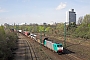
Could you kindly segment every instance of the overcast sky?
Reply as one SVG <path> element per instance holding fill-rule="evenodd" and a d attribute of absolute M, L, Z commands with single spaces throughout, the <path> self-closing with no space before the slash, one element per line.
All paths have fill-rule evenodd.
<path fill-rule="evenodd" d="M 65 22 L 66 20 L 66 11 L 68 11 L 73 8 L 73 10 L 74 8 L 77 15 L 77 20 L 78 18 L 78 17 L 83 16 L 87 14 L 90 14 L 90 0 L 0 0 L 0 24 L 9 23 L 7 24 L 11 24 L 18 23 L 16 24 L 25 23 L 29 23 L 27 24 L 32 23 L 37 23 L 39 24 L 44 22 L 48 23 L 52 22 L 56 22 L 60 23 L 61 22 Z"/>

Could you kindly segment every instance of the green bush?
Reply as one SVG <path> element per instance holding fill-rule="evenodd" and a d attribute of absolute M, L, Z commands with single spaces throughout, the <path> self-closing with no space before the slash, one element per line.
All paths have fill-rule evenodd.
<path fill-rule="evenodd" d="M 12 32 L 11 33 L 9 29 L 4 30 L 4 27 L 2 26 L 0 26 L 0 60 L 8 60 L 8 58 L 10 58 L 14 55 L 12 54 L 17 45 L 17 43 L 16 43 L 18 39 L 17 35 L 15 34 L 17 33 Z"/>

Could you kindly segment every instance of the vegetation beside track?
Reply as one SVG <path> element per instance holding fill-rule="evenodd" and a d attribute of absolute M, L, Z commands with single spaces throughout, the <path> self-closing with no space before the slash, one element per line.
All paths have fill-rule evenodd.
<path fill-rule="evenodd" d="M 0 60 L 12 60 L 13 58 L 13 54 L 14 52 L 17 48 L 17 44 L 18 38 L 16 33 L 10 31 L 10 29 L 6 29 L 2 26 L 0 26 Z"/>

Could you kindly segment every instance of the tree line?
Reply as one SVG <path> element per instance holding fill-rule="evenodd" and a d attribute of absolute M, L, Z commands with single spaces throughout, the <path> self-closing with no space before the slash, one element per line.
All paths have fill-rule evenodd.
<path fill-rule="evenodd" d="M 14 27 L 9 27 L 12 28 L 24 30 L 31 31 L 29 32 L 36 33 L 40 33 L 41 32 L 46 34 L 47 35 L 61 36 L 64 36 L 64 30 L 65 26 L 64 28 L 64 23 L 57 23 L 53 25 L 47 24 L 40 25 L 36 24 L 26 25 L 27 24 L 23 25 L 14 25 Z M 66 32 L 67 36 L 72 37 L 78 37 L 88 39 L 90 39 L 90 14 L 86 14 L 86 15 L 82 17 L 83 16 L 79 17 L 78 22 L 78 23 L 79 24 L 71 23 L 68 25 L 66 25 L 66 29 L 68 30 L 66 30 L 67 34 Z"/>

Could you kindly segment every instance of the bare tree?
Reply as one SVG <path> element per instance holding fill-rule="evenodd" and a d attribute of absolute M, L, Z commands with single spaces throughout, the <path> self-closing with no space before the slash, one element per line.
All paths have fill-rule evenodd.
<path fill-rule="evenodd" d="M 78 22 L 79 26 L 83 21 L 83 16 L 81 16 L 80 18 L 79 16 Z"/>

